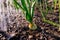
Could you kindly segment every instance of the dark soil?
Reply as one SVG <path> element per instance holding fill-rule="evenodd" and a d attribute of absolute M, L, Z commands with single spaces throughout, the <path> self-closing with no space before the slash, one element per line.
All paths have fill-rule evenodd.
<path fill-rule="evenodd" d="M 6 32 L 1 32 L 0 30 L 0 34 L 2 34 L 3 36 L 0 35 L 1 36 L 0 39 L 1 40 L 7 40 L 9 37 L 9 40 L 60 40 L 60 31 L 58 31 L 58 28 L 54 26 L 47 23 L 44 23 L 42 20 L 42 18 L 40 12 L 38 8 L 35 9 L 34 19 L 33 20 L 36 24 L 38 28 L 35 30 L 34 31 L 29 29 L 28 26 L 20 27 L 13 29 L 15 28 L 9 28 L 11 29 L 7 31 L 8 33 L 11 32 L 9 33 L 13 32 L 14 30 L 14 33 L 16 33 L 13 37 L 9 36 L 8 36 Z M 59 12 L 57 11 L 52 13 L 50 12 L 48 13 L 46 17 L 46 19 L 50 20 L 54 22 L 59 23 L 58 20 L 59 13 L 58 15 Z M 15 23 L 14 24 L 15 26 Z M 5 38 L 6 39 L 4 39 L 4 38 Z M 12 31 L 12 30 L 13 30 L 13 31 Z"/>
<path fill-rule="evenodd" d="M 36 31 L 31 30 L 30 31 L 28 27 L 23 27 L 25 28 L 21 28 L 19 32 L 19 34 L 17 34 L 9 40 L 59 40 L 60 38 L 60 37 L 57 37 L 59 36 L 52 34 L 54 33 L 49 32 L 51 33 L 45 31 L 47 30 L 45 28 L 44 30 L 39 27 L 37 28 L 39 29 L 34 30 Z M 51 31 L 51 30 L 50 29 L 50 31 Z"/>
<path fill-rule="evenodd" d="M 37 11 L 38 7 L 35 12 L 34 20 L 33 20 L 36 24 L 38 28 L 37 29 L 33 31 L 33 30 L 30 30 L 27 25 L 27 27 L 19 27 L 16 30 L 14 30 L 16 34 L 13 37 L 9 37 L 7 34 L 5 34 L 5 32 L 2 34 L 3 36 L 0 38 L 2 40 L 3 37 L 6 37 L 6 39 L 3 39 L 3 40 L 7 40 L 9 38 L 9 40 L 60 40 L 60 31 L 58 31 L 58 28 L 51 25 L 50 24 L 45 23 L 42 21 L 42 18 L 41 15 L 39 11 Z M 55 22 L 59 20 L 53 20 L 57 18 L 54 18 L 55 16 L 58 16 L 53 14 L 49 14 L 47 16 L 48 19 L 50 20 L 50 17 L 51 17 L 52 21 L 55 21 Z M 12 28 L 10 28 L 11 29 L 10 32 L 12 32 L 13 29 Z M 48 16 L 50 16 L 49 18 Z M 8 33 L 10 33 L 8 32 Z M 53 16 L 52 16 L 53 15 Z M 54 16 L 54 17 L 53 16 Z M 54 18 L 54 19 L 53 19 Z M 57 22 L 58 23 L 58 22 Z M 3 35 L 4 34 L 4 35 Z"/>

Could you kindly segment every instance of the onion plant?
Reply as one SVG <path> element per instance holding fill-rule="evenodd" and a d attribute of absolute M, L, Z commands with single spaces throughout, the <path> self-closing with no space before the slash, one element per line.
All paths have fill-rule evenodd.
<path fill-rule="evenodd" d="M 52 24 L 50 25 L 57 26 L 59 29 L 60 24 L 58 24 L 52 21 L 48 20 L 45 18 L 48 13 L 48 6 L 47 8 L 48 5 L 46 1 L 47 1 L 47 0 L 44 2 L 46 6 L 46 10 L 45 8 L 46 12 L 42 11 L 44 10 L 42 7 L 43 2 L 41 2 L 43 0 L 40 0 L 40 10 L 41 14 L 43 19 L 42 20 L 47 23 Z M 56 4 L 55 0 L 54 1 L 54 5 L 56 5 Z M 46 15 L 45 16 L 45 14 L 46 14 Z M 59 18 L 60 18 L 60 17 L 59 16 Z"/>
<path fill-rule="evenodd" d="M 29 23 L 29 26 L 28 27 L 32 30 L 38 29 L 37 28 L 37 27 L 35 23 L 33 21 L 34 10 L 35 2 L 36 4 L 35 0 L 20 0 L 20 2 L 19 4 L 17 0 L 13 0 L 14 5 L 17 9 L 21 9 L 24 13 L 22 14 L 24 14 L 26 19 Z"/>

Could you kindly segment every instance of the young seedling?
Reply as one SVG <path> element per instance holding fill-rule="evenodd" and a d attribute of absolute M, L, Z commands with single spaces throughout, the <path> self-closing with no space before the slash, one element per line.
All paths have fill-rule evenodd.
<path fill-rule="evenodd" d="M 24 14 L 26 19 L 29 23 L 29 26 L 28 27 L 32 30 L 33 30 L 37 29 L 37 27 L 35 23 L 33 21 L 34 9 L 35 4 L 35 0 L 20 0 L 21 4 L 16 1 L 18 0 L 13 0 L 14 4 L 14 5 L 18 10 L 20 7 L 20 10 L 21 8 L 24 13 L 22 14 Z"/>
<path fill-rule="evenodd" d="M 40 9 L 42 17 L 42 20 L 47 23 L 51 24 L 51 25 L 59 27 L 60 25 L 60 24 L 58 24 L 52 21 L 46 19 L 45 17 L 48 13 L 48 9 L 47 4 L 45 1 L 46 8 L 46 12 L 44 12 L 42 6 L 42 2 L 41 1 L 43 0 L 40 0 Z M 53 4 L 56 5 L 56 4 L 57 3 Z"/>

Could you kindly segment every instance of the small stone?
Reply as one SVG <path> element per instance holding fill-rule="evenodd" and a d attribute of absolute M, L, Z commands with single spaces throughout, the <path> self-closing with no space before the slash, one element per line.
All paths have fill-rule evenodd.
<path fill-rule="evenodd" d="M 24 34 L 26 34 L 26 32 L 21 32 Z"/>
<path fill-rule="evenodd" d="M 43 36 L 41 36 L 40 39 L 43 39 Z"/>
<path fill-rule="evenodd" d="M 39 35 L 39 34 L 40 33 L 36 34 L 36 37 L 40 36 Z"/>
<path fill-rule="evenodd" d="M 60 30 L 60 26 L 58 30 L 59 32 Z"/>
<path fill-rule="evenodd" d="M 32 38 L 34 36 L 30 35 L 29 34 L 29 38 Z"/>
<path fill-rule="evenodd" d="M 2 34 L 0 34 L 0 37 L 2 37 Z"/>
<path fill-rule="evenodd" d="M 5 40 L 7 38 L 4 37 L 1 39 Z"/>

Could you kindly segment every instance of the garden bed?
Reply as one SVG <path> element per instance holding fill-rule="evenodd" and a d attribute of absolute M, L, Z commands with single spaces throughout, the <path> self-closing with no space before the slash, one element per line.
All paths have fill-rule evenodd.
<path fill-rule="evenodd" d="M 35 10 L 34 10 L 34 18 L 33 18 L 33 22 L 37 25 L 37 29 L 36 30 L 32 30 L 28 28 L 28 22 L 26 21 L 26 19 L 21 16 L 20 16 L 20 14 L 17 15 L 16 16 L 14 15 L 14 17 L 12 16 L 10 18 L 12 22 L 12 25 L 8 23 L 7 23 L 8 29 L 7 29 L 7 32 L 0 31 L 0 40 L 60 40 L 60 32 L 57 26 L 54 26 L 52 25 L 43 21 L 42 17 L 41 12 L 40 12 L 38 7 L 35 7 Z M 55 9 L 56 11 L 55 12 L 48 11 L 48 14 L 46 15 L 46 19 L 52 21 L 56 23 L 59 24 L 58 20 L 59 21 L 58 15 L 59 16 L 58 8 Z M 18 27 L 16 26 L 19 21 L 20 24 L 18 25 Z M 53 9 L 54 9 L 54 8 Z M 14 20 L 15 20 L 15 21 Z M 21 23 L 22 22 L 22 23 Z"/>
<path fill-rule="evenodd" d="M 57 27 L 52 26 L 51 24 L 45 23 L 42 21 L 42 18 L 40 13 L 36 7 L 35 14 L 34 14 L 34 19 L 33 19 L 34 21 L 37 25 L 38 28 L 37 29 L 33 31 L 33 30 L 31 30 L 28 28 L 28 26 L 25 25 L 24 27 L 19 27 L 19 28 L 17 28 L 16 30 L 12 29 L 13 27 L 11 28 L 10 32 L 14 32 L 12 30 L 14 30 L 16 32 L 16 35 L 15 36 L 11 37 L 11 39 L 10 40 L 60 40 L 60 31 L 59 32 Z M 52 14 L 50 15 L 50 14 L 47 15 L 47 18 L 50 19 L 48 16 L 50 16 L 51 17 L 51 19 L 53 19 L 54 17 L 51 17 Z M 57 15 L 53 15 L 57 17 Z M 59 20 L 55 20 L 55 22 Z M 58 13 L 57 14 L 58 14 Z M 55 18 L 56 19 L 56 18 Z M 53 20 L 52 20 L 53 21 Z M 9 32 L 8 32 L 9 33 Z M 7 39 L 8 39 L 8 38 Z"/>

